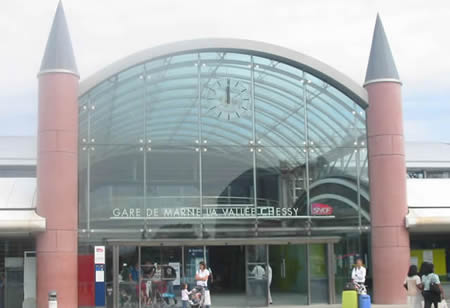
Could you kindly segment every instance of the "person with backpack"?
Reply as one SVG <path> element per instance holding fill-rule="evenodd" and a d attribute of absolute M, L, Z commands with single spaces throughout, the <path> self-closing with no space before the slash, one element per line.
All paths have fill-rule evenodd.
<path fill-rule="evenodd" d="M 424 308 L 431 308 L 432 305 L 434 305 L 434 308 L 438 308 L 439 302 L 444 299 L 444 294 L 443 289 L 440 282 L 439 276 L 434 273 L 434 265 L 431 263 L 427 263 L 422 266 L 424 267 L 423 272 L 422 280 L 424 303 Z"/>

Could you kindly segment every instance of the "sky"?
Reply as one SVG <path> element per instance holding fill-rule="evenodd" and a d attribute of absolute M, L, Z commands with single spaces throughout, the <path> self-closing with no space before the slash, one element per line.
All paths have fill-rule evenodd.
<path fill-rule="evenodd" d="M 262 41 L 290 48 L 313 57 L 333 67 L 362 85 L 364 79 L 376 15 L 379 11 L 403 85 L 404 123 L 406 140 L 415 141 L 450 142 L 450 1 L 446 0 L 286 0 L 78 0 L 62 0 L 72 38 L 75 55 L 82 80 L 111 63 L 138 51 L 174 41 L 210 37 L 238 38 Z M 58 0 L 3 0 L 0 15 L 0 136 L 25 136 L 36 135 L 37 125 L 37 75 Z"/>

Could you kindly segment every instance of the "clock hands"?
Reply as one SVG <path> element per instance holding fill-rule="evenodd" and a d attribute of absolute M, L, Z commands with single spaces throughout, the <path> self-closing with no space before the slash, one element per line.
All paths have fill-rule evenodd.
<path fill-rule="evenodd" d="M 233 100 L 237 98 L 242 95 L 246 90 L 247 92 L 247 89 L 243 89 L 243 90 L 238 93 L 238 94 L 233 97 Z M 247 99 L 242 99 L 245 100 L 249 100 Z"/>
<path fill-rule="evenodd" d="M 238 80 L 231 78 L 225 78 L 221 80 L 216 80 L 214 84 L 210 86 L 207 98 L 208 101 L 215 105 L 209 107 L 207 113 L 212 112 L 214 109 L 217 118 L 224 118 L 230 121 L 234 118 L 239 118 L 249 110 L 246 105 L 249 101 L 248 89 Z M 219 94 L 221 91 L 222 95 Z"/>

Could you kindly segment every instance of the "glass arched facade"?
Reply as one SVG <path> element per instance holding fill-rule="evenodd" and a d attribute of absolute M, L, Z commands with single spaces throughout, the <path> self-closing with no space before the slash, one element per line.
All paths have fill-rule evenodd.
<path fill-rule="evenodd" d="M 93 284 L 83 264 L 90 264 L 94 245 L 106 245 L 106 280 L 111 292 L 105 301 L 112 307 L 125 307 L 120 294 L 129 294 L 135 307 L 141 307 L 147 293 L 135 287 L 148 280 L 144 269 L 153 263 L 178 265 L 181 282 L 193 283 L 198 260 L 208 260 L 219 278 L 214 293 L 214 300 L 218 307 L 229 301 L 228 295 L 220 295 L 223 290 L 237 294 L 233 303 L 236 307 L 263 306 L 271 302 L 289 305 L 337 302 L 356 255 L 363 255 L 368 263 L 368 233 L 370 229 L 365 106 L 359 104 L 329 76 L 328 82 L 300 63 L 262 52 L 246 52 L 232 49 L 208 48 L 155 57 L 111 74 L 82 94 L 79 101 L 79 271 L 87 274 L 79 283 L 79 306 L 93 306 Z M 257 265 L 274 273 L 271 285 L 251 276 Z M 132 269 L 131 264 L 143 269 L 138 278 L 127 280 L 126 272 Z"/>
<path fill-rule="evenodd" d="M 370 220 L 368 189 L 365 109 L 332 85 L 302 69 L 274 58 L 221 50 L 170 55 L 150 60 L 115 74 L 80 96 L 79 130 L 79 224 L 81 234 L 109 235 L 113 232 L 115 238 L 132 238 L 143 234 L 150 239 L 179 238 L 237 238 L 330 235 L 366 230 Z"/>

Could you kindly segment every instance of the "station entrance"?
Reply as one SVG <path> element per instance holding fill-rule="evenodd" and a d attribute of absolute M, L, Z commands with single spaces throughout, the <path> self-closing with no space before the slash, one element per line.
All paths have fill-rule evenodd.
<path fill-rule="evenodd" d="M 263 245 L 263 239 L 216 241 L 201 240 L 205 245 L 199 245 L 199 241 L 184 241 L 168 240 L 163 242 L 145 241 L 134 242 L 112 241 L 108 244 L 112 247 L 112 259 L 107 261 L 111 279 L 107 284 L 107 306 L 113 308 L 132 308 L 181 307 L 181 286 L 186 283 L 190 291 L 196 284 L 195 275 L 201 261 L 205 262 L 211 274 L 208 284 L 212 307 L 264 307 L 272 303 L 278 306 L 306 305 L 318 303 L 334 303 L 333 245 L 339 238 L 297 238 L 295 239 L 267 239 Z"/>

